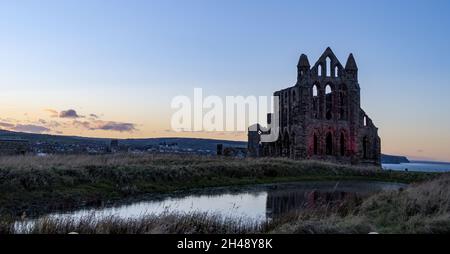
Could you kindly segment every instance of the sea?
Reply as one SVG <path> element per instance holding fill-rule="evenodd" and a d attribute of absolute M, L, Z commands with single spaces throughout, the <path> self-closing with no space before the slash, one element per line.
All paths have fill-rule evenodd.
<path fill-rule="evenodd" d="M 411 171 L 420 172 L 450 172 L 450 163 L 448 162 L 442 162 L 420 161 L 410 161 L 409 163 L 391 164 L 382 164 L 382 168 L 386 170 Z"/>

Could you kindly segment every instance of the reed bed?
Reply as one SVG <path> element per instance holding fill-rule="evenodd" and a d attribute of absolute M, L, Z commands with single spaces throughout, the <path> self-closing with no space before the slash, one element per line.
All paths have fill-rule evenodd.
<path fill-rule="evenodd" d="M 51 211 L 77 208 L 88 205 L 94 205 L 107 201 L 116 201 L 120 199 L 152 193 L 163 193 L 186 190 L 196 188 L 309 180 L 352 180 L 356 179 L 401 182 L 409 183 L 426 180 L 437 175 L 432 173 L 423 173 L 386 171 L 376 167 L 361 167 L 315 161 L 298 161 L 277 158 L 243 159 L 208 156 L 136 154 L 110 154 L 108 155 L 54 155 L 42 157 L 34 156 L 10 156 L 0 157 L 0 215 L 21 216 L 24 212 L 30 215 Z"/>
<path fill-rule="evenodd" d="M 0 234 L 67 234 L 73 232 L 81 234 L 209 234 L 213 233 L 230 234 L 263 234 L 267 233 L 328 234 L 366 234 L 371 232 L 386 233 L 411 233 L 415 234 L 434 233 L 450 233 L 450 174 L 443 174 L 438 178 L 418 184 L 413 184 L 404 190 L 382 192 L 363 199 L 349 199 L 342 202 L 334 202 L 324 203 L 316 207 L 290 212 L 266 222 L 259 222 L 246 219 L 231 219 L 212 214 L 204 213 L 177 214 L 165 213 L 161 215 L 144 215 L 138 218 L 121 218 L 113 216 L 98 218 L 93 215 L 85 216 L 81 218 L 64 217 L 60 218 L 50 217 L 42 217 L 27 227 L 19 226 L 25 221 L 11 218 L 0 219 Z"/>

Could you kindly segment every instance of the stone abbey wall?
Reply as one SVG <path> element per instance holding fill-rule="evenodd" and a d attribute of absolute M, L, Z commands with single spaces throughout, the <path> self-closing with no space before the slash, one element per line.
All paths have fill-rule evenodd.
<path fill-rule="evenodd" d="M 378 135 L 378 129 L 360 106 L 360 87 L 358 81 L 358 67 L 351 53 L 344 68 L 330 48 L 327 48 L 315 64 L 310 66 L 307 56 L 302 54 L 299 61 L 297 82 L 294 86 L 275 92 L 274 95 L 279 97 L 279 114 L 280 134 L 277 142 L 265 143 L 260 143 L 260 131 L 249 131 L 248 149 L 249 155 L 254 157 L 267 156 L 287 157 L 295 159 L 313 159 L 335 161 L 356 164 L 367 164 L 380 165 L 381 149 L 381 141 Z M 268 123 L 272 119 L 269 114 Z"/>

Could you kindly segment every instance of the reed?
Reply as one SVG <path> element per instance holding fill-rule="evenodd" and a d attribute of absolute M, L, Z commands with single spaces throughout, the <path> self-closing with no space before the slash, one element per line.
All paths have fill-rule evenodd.
<path fill-rule="evenodd" d="M 90 215 L 80 218 L 64 217 L 60 218 L 52 217 L 43 217 L 26 227 L 20 226 L 20 222 L 9 219 L 0 219 L 0 234 L 67 234 L 71 232 L 82 234 L 207 234 L 215 233 L 230 234 L 298 233 L 303 234 L 366 234 L 370 232 L 389 233 L 411 233 L 415 234 L 432 233 L 450 233 L 450 174 L 445 174 L 438 178 L 418 184 L 414 184 L 404 190 L 380 192 L 363 200 L 355 199 L 325 203 L 313 208 L 307 208 L 282 215 L 270 221 L 261 223 L 244 218 L 240 219 L 224 218 L 215 214 L 203 213 L 178 214 L 166 213 L 159 215 L 144 215 L 138 218 L 132 218 L 126 219 L 113 216 L 100 218 Z"/>
<path fill-rule="evenodd" d="M 185 155 L 123 154 L 110 154 L 108 155 L 55 155 L 42 157 L 34 156 L 12 156 L 0 157 L 0 214 L 16 216 L 21 216 L 25 211 L 29 216 L 50 211 L 76 208 L 87 205 L 95 205 L 105 201 L 113 201 L 129 197 L 135 197 L 142 194 L 155 193 L 162 193 L 199 188 L 236 185 L 312 180 L 352 180 L 357 179 L 402 182 L 410 183 L 432 178 L 437 175 L 432 173 L 423 173 L 387 171 L 374 167 L 361 167 L 315 161 L 298 161 L 278 158 L 244 159 L 221 157 Z"/>

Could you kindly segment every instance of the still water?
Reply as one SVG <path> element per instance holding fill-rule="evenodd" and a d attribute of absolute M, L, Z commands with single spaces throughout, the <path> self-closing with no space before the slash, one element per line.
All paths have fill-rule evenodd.
<path fill-rule="evenodd" d="M 122 218 L 134 218 L 151 214 L 157 215 L 165 213 L 176 213 L 183 214 L 197 212 L 204 212 L 217 215 L 229 219 L 249 219 L 253 221 L 260 222 L 295 209 L 300 209 L 309 203 L 309 205 L 317 199 L 330 200 L 342 199 L 351 195 L 363 196 L 385 190 L 394 190 L 407 186 L 403 184 L 394 183 L 351 181 L 329 181 L 325 182 L 306 182 L 260 185 L 256 186 L 229 188 L 218 188 L 169 196 L 160 196 L 142 201 L 109 207 L 86 209 L 65 213 L 55 213 L 47 216 L 58 218 L 65 218 L 70 217 L 76 219 L 86 216 L 94 215 L 97 220 L 104 217 L 115 216 Z"/>

